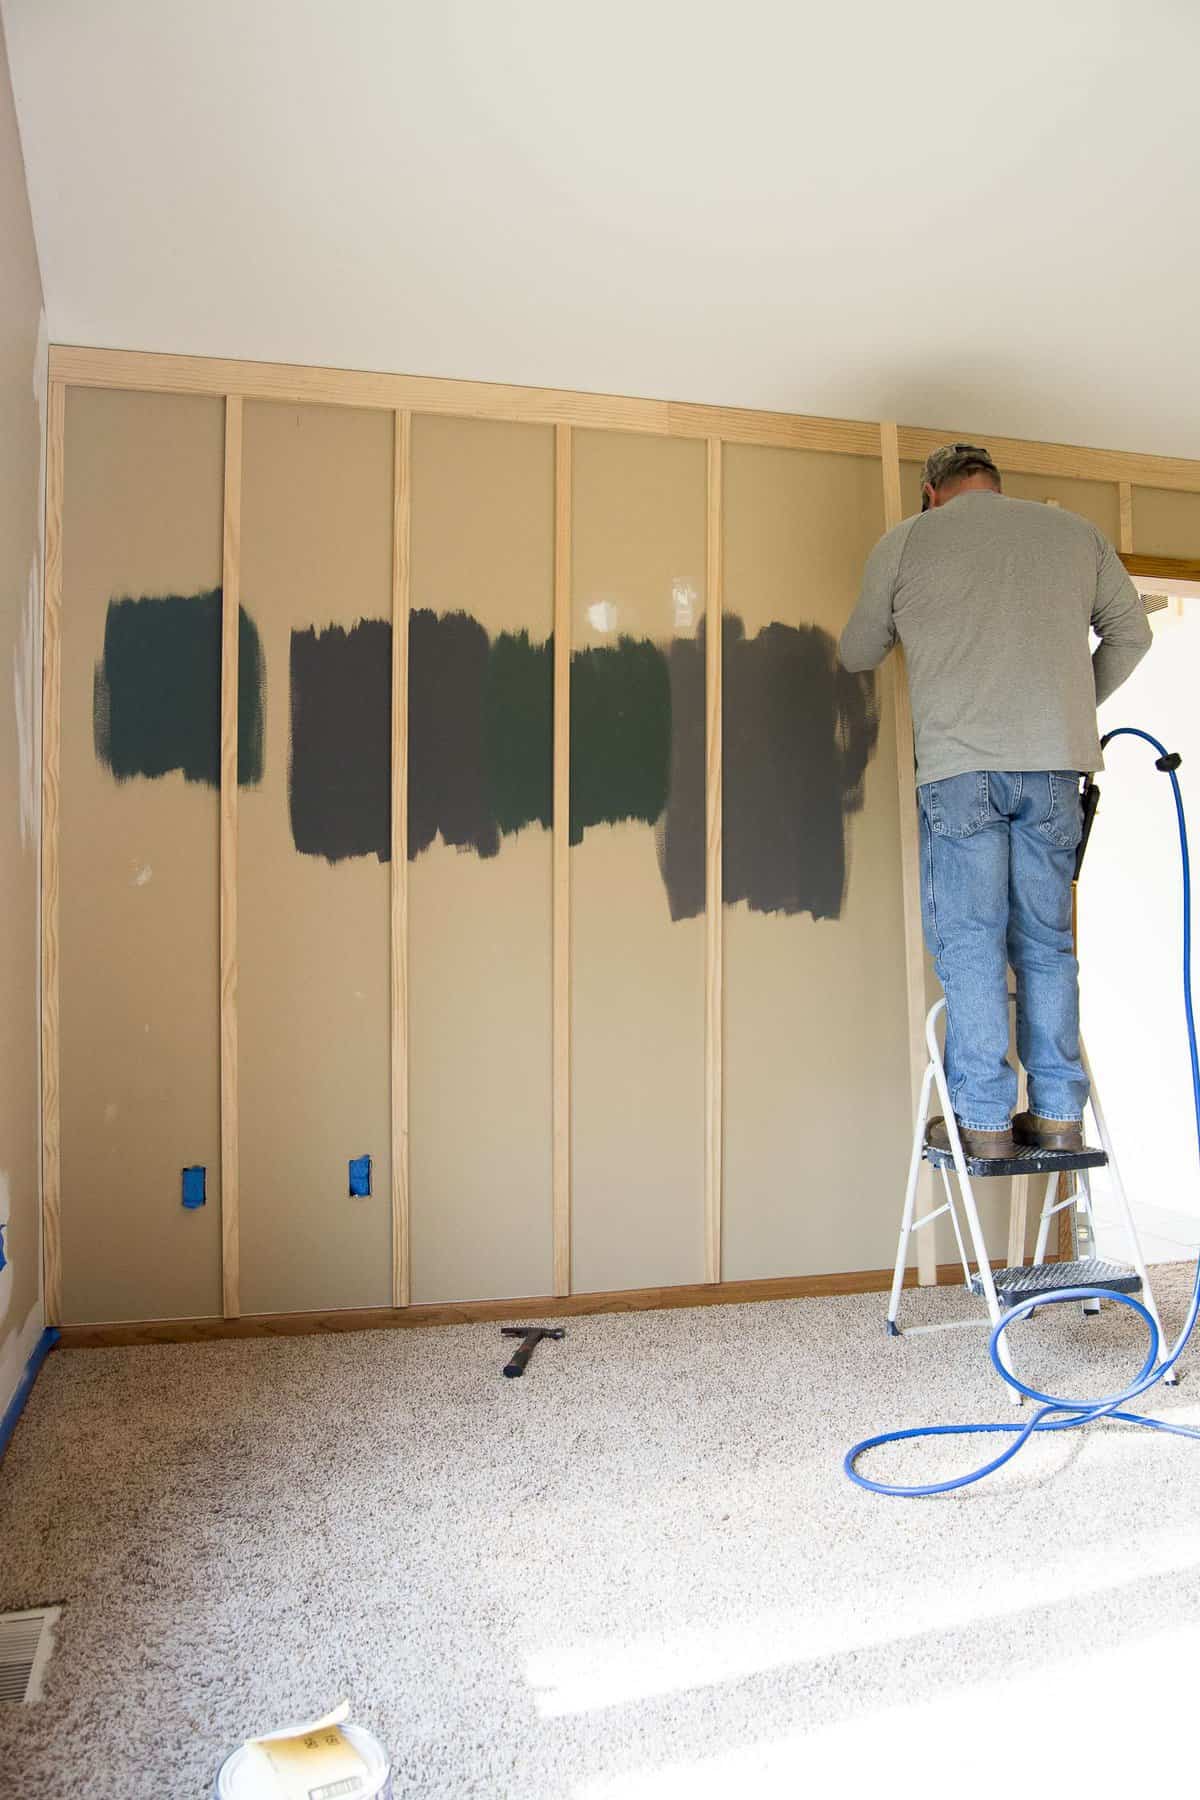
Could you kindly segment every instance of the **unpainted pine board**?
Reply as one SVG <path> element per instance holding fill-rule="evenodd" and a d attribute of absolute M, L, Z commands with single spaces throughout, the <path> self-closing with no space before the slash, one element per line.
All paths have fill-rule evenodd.
<path fill-rule="evenodd" d="M 898 645 L 889 660 L 896 745 L 899 843 L 904 920 L 904 954 L 910 1088 L 913 1114 L 915 1118 L 928 1055 L 925 1037 L 926 997 L 926 966 L 921 915 L 918 822 L 912 712 L 903 651 Z M 897 425 L 886 422 L 880 428 L 885 530 L 890 530 L 903 520 L 904 497 Z M 916 1243 L 920 1285 L 930 1285 L 934 1279 L 935 1245 L 933 1228 L 917 1232 Z M 931 1171 L 925 1165 L 918 1176 L 917 1219 L 932 1211 Z"/>
<path fill-rule="evenodd" d="M 985 445 L 1001 471 L 1040 477 L 1060 477 L 1068 481 L 1115 484 L 1122 480 L 1196 493 L 1200 490 L 1200 461 L 996 436 L 988 433 L 976 434 L 900 425 L 898 439 L 901 459 L 919 466 L 933 450 L 949 442 L 968 441 Z"/>
<path fill-rule="evenodd" d="M 60 979 L 59 903 L 60 883 L 61 679 L 61 636 L 63 572 L 65 389 L 61 381 L 51 381 L 48 394 L 44 601 L 42 637 L 41 932 L 42 1241 L 45 1316 L 48 1325 L 59 1325 L 63 1318 L 63 1287 L 61 1197 L 60 1029 L 59 983 Z"/>
<path fill-rule="evenodd" d="M 1118 547 L 1123 556 L 1134 551 L 1134 521 L 1132 484 L 1127 481 L 1119 483 L 1119 536 Z"/>
<path fill-rule="evenodd" d="M 1146 590 L 1150 581 L 1160 582 L 1172 601 L 1186 597 L 1195 598 L 1200 587 L 1200 559 L 1179 558 L 1148 555 L 1130 552 L 1123 555 L 1121 559 L 1148 601 L 1150 597 Z"/>
<path fill-rule="evenodd" d="M 555 433 L 555 501 L 552 882 L 553 889 L 552 1032 L 553 1185 L 552 1190 L 553 1246 L 554 1295 L 568 1295 L 572 1288 L 572 1198 L 571 915 L 570 800 L 570 678 L 572 631 L 573 433 L 569 425 L 558 424 Z"/>
<path fill-rule="evenodd" d="M 722 630 L 723 592 L 722 567 L 723 521 L 722 490 L 722 441 L 709 439 L 707 474 L 706 738 L 705 918 L 706 922 L 705 1005 L 705 1274 L 707 1281 L 720 1281 L 723 1189 L 723 949 L 724 933 L 722 891 L 723 823 L 722 774 Z"/>
<path fill-rule="evenodd" d="M 892 1268 L 819 1275 L 691 1284 L 564 1296 L 547 1295 L 469 1302 L 243 1316 L 233 1321 L 218 1317 L 64 1327 L 60 1348 L 67 1350 L 290 1337 L 372 1330 L 423 1328 L 612 1314 L 746 1304 L 794 1299 L 886 1292 L 891 1284 Z M 959 1286 L 962 1281 L 961 1265 L 956 1262 L 937 1267 L 938 1285 Z M 916 1270 L 909 1269 L 903 1282 L 906 1289 L 916 1285 Z"/>
<path fill-rule="evenodd" d="M 238 1132 L 237 907 L 239 629 L 242 450 L 242 399 L 233 395 L 225 401 L 221 647 L 219 865 L 221 1156 L 222 1307 L 226 1317 L 236 1317 L 240 1310 L 239 1144 Z"/>
<path fill-rule="evenodd" d="M 865 422 L 733 407 L 723 408 L 681 402 L 399 374 L 55 345 L 51 350 L 51 374 L 73 385 L 217 395 L 235 394 L 247 399 L 374 408 L 534 424 L 569 425 L 699 439 L 720 433 L 726 440 L 822 449 L 834 453 L 863 454 L 874 445 L 874 428 Z"/>
<path fill-rule="evenodd" d="M 873 453 L 878 427 L 868 422 L 688 403 L 415 376 L 54 344 L 50 348 L 50 376 L 69 385 L 266 399 L 510 419 L 704 438 L 859 455 Z M 1125 481 L 1200 494 L 1200 461 L 983 435 L 998 462 L 1018 473 L 1110 482 Z M 931 450 L 964 434 L 901 425 L 898 438 L 902 458 L 919 464 Z"/>
<path fill-rule="evenodd" d="M 412 421 L 410 413 L 398 410 L 394 416 L 391 746 L 391 828 L 390 913 L 391 1033 L 390 1047 L 392 1306 L 408 1306 L 411 1296 L 409 1005 L 408 772 L 409 623 L 411 580 L 411 511 Z"/>

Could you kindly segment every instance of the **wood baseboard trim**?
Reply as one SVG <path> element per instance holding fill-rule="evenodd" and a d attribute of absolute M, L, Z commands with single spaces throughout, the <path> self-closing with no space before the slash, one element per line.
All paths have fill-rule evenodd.
<path fill-rule="evenodd" d="M 414 1305 L 407 1307 L 253 1315 L 227 1319 L 213 1317 L 139 1322 L 62 1325 L 60 1349 L 81 1349 L 311 1335 L 320 1333 L 428 1327 L 684 1308 L 887 1292 L 893 1271 L 881 1269 L 823 1275 L 772 1278 L 574 1295 Z M 960 1285 L 963 1277 L 960 1264 L 938 1265 L 938 1285 Z M 916 1287 L 916 1268 L 906 1272 L 905 1287 Z"/>

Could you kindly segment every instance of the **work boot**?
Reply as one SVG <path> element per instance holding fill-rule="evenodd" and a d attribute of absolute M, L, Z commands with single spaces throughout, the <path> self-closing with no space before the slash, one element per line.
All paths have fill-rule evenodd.
<path fill-rule="evenodd" d="M 1084 1147 L 1082 1122 L 1051 1119 L 1026 1111 L 1016 1115 L 1012 1122 L 1013 1133 L 1019 1144 L 1033 1146 L 1041 1150 L 1069 1152 L 1082 1151 Z"/>
<path fill-rule="evenodd" d="M 1013 1156 L 1017 1147 L 1012 1129 L 985 1131 L 968 1128 L 958 1121 L 959 1136 L 965 1156 L 988 1160 Z M 926 1140 L 932 1147 L 945 1151 L 951 1150 L 948 1128 L 942 1115 L 930 1119 Z"/>

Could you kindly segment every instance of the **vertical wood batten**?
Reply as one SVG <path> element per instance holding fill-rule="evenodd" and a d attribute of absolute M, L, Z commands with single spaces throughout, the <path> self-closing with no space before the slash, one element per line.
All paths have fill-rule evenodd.
<path fill-rule="evenodd" d="M 41 879 L 41 954 L 42 1252 L 45 1319 L 48 1325 L 62 1324 L 63 1286 L 61 1227 L 61 1152 L 59 998 L 59 834 L 61 739 L 61 638 L 65 432 L 65 383 L 51 380 L 48 393 L 44 595 L 42 638 L 42 756 L 40 865 Z"/>
<path fill-rule="evenodd" d="M 722 735 L 723 493 L 722 441 L 710 437 L 707 448 L 706 730 L 706 957 L 705 980 L 705 1280 L 718 1283 L 721 1278 L 723 1192 L 723 743 Z"/>
<path fill-rule="evenodd" d="M 219 984 L 222 1298 L 224 1317 L 235 1318 L 240 1315 L 240 1261 L 238 1087 L 238 973 L 237 922 L 239 633 L 243 426 L 243 400 L 233 394 L 225 400 L 220 727 L 219 900 L 220 979 Z"/>
<path fill-rule="evenodd" d="M 898 645 L 890 660 L 897 764 L 901 876 L 904 920 L 905 968 L 910 1054 L 910 1079 L 914 1118 L 927 1058 L 924 1034 L 925 1007 L 925 979 L 920 897 L 920 867 L 912 715 L 903 653 Z M 897 422 L 883 422 L 880 429 L 885 530 L 890 530 L 901 522 L 903 514 Z M 921 1285 L 936 1284 L 936 1248 L 932 1229 L 917 1232 L 918 1279 Z M 922 1217 L 930 1210 L 929 1171 L 923 1164 L 917 1192 L 917 1217 Z"/>
<path fill-rule="evenodd" d="M 554 676 L 553 753 L 553 1025 L 552 1030 L 553 1132 L 553 1275 L 555 1296 L 567 1296 L 571 1290 L 571 1175 L 570 938 L 570 694 L 572 543 L 572 427 L 558 424 L 555 430 Z"/>
<path fill-rule="evenodd" d="M 1133 486 L 1130 481 L 1118 481 L 1119 511 L 1119 536 L 1118 549 L 1123 556 L 1135 551 Z M 1073 1259 L 1076 1253 L 1076 1233 L 1074 1209 L 1065 1207 L 1057 1215 L 1056 1250 L 1059 1258 L 1065 1261 Z M 1079 1183 L 1077 1176 L 1060 1175 L 1055 1188 L 1055 1202 L 1062 1202 L 1078 1191 Z M 1072 941 L 1077 952 L 1078 947 L 1077 886 L 1072 884 Z M 1010 1242 L 1010 1264 L 1012 1259 Z"/>
<path fill-rule="evenodd" d="M 395 1307 L 408 1306 L 411 1295 L 410 1173 L 409 1160 L 408 897 L 408 690 L 411 553 L 411 412 L 397 411 L 394 417 L 391 740 L 391 852 L 390 881 L 391 1056 L 390 1069 L 392 1255 L 392 1294 Z"/>
<path fill-rule="evenodd" d="M 1119 501 L 1119 549 L 1122 554 L 1132 553 L 1134 549 L 1133 495 L 1132 483 L 1122 480 L 1118 483 Z"/>

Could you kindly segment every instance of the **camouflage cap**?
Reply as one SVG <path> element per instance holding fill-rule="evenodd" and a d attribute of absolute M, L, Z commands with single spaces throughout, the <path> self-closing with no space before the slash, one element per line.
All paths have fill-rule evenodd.
<path fill-rule="evenodd" d="M 930 454 L 923 467 L 921 476 L 922 488 L 928 485 L 936 490 L 948 481 L 964 475 L 984 471 L 992 473 L 999 479 L 999 472 L 988 451 L 980 446 L 960 442 L 942 446 Z"/>

